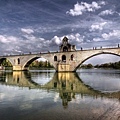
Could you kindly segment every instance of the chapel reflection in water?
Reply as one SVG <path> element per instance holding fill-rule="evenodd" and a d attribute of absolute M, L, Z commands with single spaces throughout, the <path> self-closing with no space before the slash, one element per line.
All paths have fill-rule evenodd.
<path fill-rule="evenodd" d="M 34 83 L 34 79 L 31 78 L 31 73 L 29 72 L 10 72 L 6 73 L 1 73 L 0 76 L 0 84 L 10 85 L 15 86 L 23 87 L 28 87 L 30 89 L 46 89 L 47 91 L 52 90 L 53 90 L 59 93 L 59 96 L 62 100 L 62 104 L 64 107 L 65 109 L 68 105 L 68 102 L 73 101 L 71 100 L 75 99 L 76 94 L 82 95 L 81 96 L 81 98 L 86 95 L 90 96 L 96 99 L 99 97 L 104 98 L 102 97 L 113 98 L 118 98 L 116 99 L 120 100 L 120 92 L 112 93 L 102 93 L 99 91 L 95 90 L 89 86 L 85 85 L 77 74 L 77 73 L 59 73 L 55 73 L 52 79 L 48 80 L 50 81 L 43 85 L 42 85 L 35 82 Z M 38 73 L 41 75 L 43 75 L 43 73 Z M 47 72 L 46 74 L 48 74 Z M 41 79 L 40 77 L 39 79 Z"/>

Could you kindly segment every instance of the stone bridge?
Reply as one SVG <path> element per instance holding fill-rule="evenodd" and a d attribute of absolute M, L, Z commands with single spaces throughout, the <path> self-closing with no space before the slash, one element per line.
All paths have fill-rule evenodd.
<path fill-rule="evenodd" d="M 99 49 L 94 48 L 94 49 L 85 50 L 81 48 L 80 50 L 76 50 L 76 49 L 75 45 L 73 45 L 69 44 L 68 40 L 65 36 L 64 38 L 60 47 L 59 51 L 55 52 L 39 53 L 33 54 L 29 53 L 31 54 L 14 55 L 4 56 L 0 56 L 0 62 L 1 64 L 4 59 L 8 59 L 11 63 L 13 67 L 13 70 L 29 70 L 29 65 L 35 60 L 39 58 L 43 58 L 47 59 L 57 72 L 67 72 L 67 71 L 71 72 L 76 71 L 79 66 L 88 59 L 97 55 L 102 54 L 111 54 L 115 55 L 120 56 L 120 48 L 118 44 L 118 47 L 112 48 L 104 48 L 100 47 Z"/>

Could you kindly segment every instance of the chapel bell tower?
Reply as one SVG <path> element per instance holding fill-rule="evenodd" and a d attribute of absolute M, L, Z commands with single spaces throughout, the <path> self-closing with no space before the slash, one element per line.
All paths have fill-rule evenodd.
<path fill-rule="evenodd" d="M 60 46 L 60 52 L 75 51 L 76 50 L 76 46 L 75 45 L 71 45 L 68 41 L 68 38 L 66 37 L 64 37 L 62 41 L 62 44 Z"/>

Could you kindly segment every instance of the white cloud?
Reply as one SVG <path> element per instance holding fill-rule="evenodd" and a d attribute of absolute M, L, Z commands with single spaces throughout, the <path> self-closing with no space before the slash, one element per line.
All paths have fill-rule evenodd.
<path fill-rule="evenodd" d="M 67 35 L 68 39 L 69 39 L 75 42 L 83 42 L 84 36 L 82 36 L 78 33 L 74 34 Z"/>
<path fill-rule="evenodd" d="M 0 35 L 0 42 L 3 43 L 12 43 L 17 41 L 17 38 L 13 36 L 10 36 Z"/>
<path fill-rule="evenodd" d="M 1 35 L 0 36 L 0 42 L 4 43 L 8 43 L 9 42 L 6 38 L 5 36 Z"/>
<path fill-rule="evenodd" d="M 99 15 L 103 15 L 101 16 L 108 15 L 113 15 L 115 13 L 111 10 L 104 10 L 106 11 L 102 11 Z"/>
<path fill-rule="evenodd" d="M 74 16 L 82 15 L 82 12 L 85 11 L 85 6 L 81 5 L 77 2 L 78 3 L 74 5 L 74 9 L 70 9 L 70 11 L 65 12 L 71 15 Z"/>
<path fill-rule="evenodd" d="M 101 38 L 93 38 L 93 41 L 98 42 L 96 41 L 101 41 Z"/>
<path fill-rule="evenodd" d="M 31 34 L 35 32 L 31 29 L 20 28 L 22 29 L 20 30 L 24 33 Z"/>
<path fill-rule="evenodd" d="M 54 36 L 52 39 L 52 41 L 58 45 L 61 43 L 63 37 Z"/>
<path fill-rule="evenodd" d="M 119 15 L 120 17 L 120 13 L 119 12 L 115 12 Z"/>
<path fill-rule="evenodd" d="M 108 22 L 103 22 L 101 23 L 96 23 L 91 25 L 90 31 L 101 30 L 103 30 L 103 28 L 107 23 Z"/>
<path fill-rule="evenodd" d="M 98 4 L 102 5 L 106 5 L 106 2 L 104 1 L 100 1 L 100 3 Z"/>
<path fill-rule="evenodd" d="M 45 50 L 46 49 L 46 52 L 48 48 L 47 47 L 50 45 L 51 41 L 49 40 L 47 40 L 43 38 L 34 36 L 35 35 L 29 34 L 28 35 L 24 35 L 25 39 L 26 40 L 22 40 L 21 46 L 22 45 L 26 44 L 26 49 L 30 50 L 31 51 L 36 51 L 37 52 L 39 50 Z"/>
<path fill-rule="evenodd" d="M 109 40 L 111 38 L 116 38 L 120 39 L 120 30 L 114 30 L 111 32 L 107 33 L 103 33 L 102 36 L 105 40 Z"/>
<path fill-rule="evenodd" d="M 85 2 L 78 3 L 78 2 L 74 5 L 74 9 L 71 9 L 65 13 L 72 15 L 72 16 L 76 16 L 84 14 L 82 13 L 87 11 L 89 12 L 92 12 L 96 10 L 101 8 L 101 5 L 105 5 L 105 2 L 103 1 L 99 3 L 98 3 L 94 1 L 90 4 L 89 4 Z"/>
<path fill-rule="evenodd" d="M 50 46 L 51 41 L 49 40 L 45 40 L 44 38 L 40 38 L 35 36 L 31 34 L 24 34 L 22 38 L 20 37 L 10 36 L 4 35 L 0 35 L 0 40 L 1 48 L 1 52 L 2 50 L 4 55 L 7 54 L 19 54 L 20 52 L 23 53 L 27 53 L 31 51 L 32 53 L 32 51 L 35 52 L 33 51 L 39 52 L 39 50 L 42 51 L 47 51 L 48 49 L 49 44 Z"/>
<path fill-rule="evenodd" d="M 14 36 L 0 35 L 0 38 L 1 50 L 2 51 L 4 55 L 10 53 L 16 52 L 20 52 L 19 47 L 21 43 L 20 42 L 19 38 L 18 38 Z"/>
<path fill-rule="evenodd" d="M 93 1 L 91 7 L 91 8 L 96 9 L 98 9 L 102 7 L 98 5 L 98 3 Z"/>
<path fill-rule="evenodd" d="M 36 37 L 32 35 L 24 34 L 26 35 L 23 35 L 27 40 L 34 41 L 36 40 Z"/>

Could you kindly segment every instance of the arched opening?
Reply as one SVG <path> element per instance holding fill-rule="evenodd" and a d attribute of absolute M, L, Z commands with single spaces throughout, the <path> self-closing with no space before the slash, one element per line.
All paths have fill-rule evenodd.
<path fill-rule="evenodd" d="M 78 67 L 83 68 L 109 68 L 116 69 L 120 69 L 120 56 L 116 54 L 110 53 L 99 53 L 101 54 L 96 54 L 92 56 L 89 57 L 81 62 L 77 68 L 80 68 Z"/>
<path fill-rule="evenodd" d="M 57 61 L 57 56 L 54 56 L 54 61 Z"/>
<path fill-rule="evenodd" d="M 49 68 L 53 69 L 54 67 L 53 66 L 47 59 L 38 57 L 33 57 L 35 58 L 32 58 L 29 60 L 28 61 L 24 66 L 24 67 L 26 70 L 29 66 L 30 71 L 32 69 L 41 69 L 45 70 L 46 69 L 51 69 Z"/>
<path fill-rule="evenodd" d="M 71 61 L 73 61 L 74 55 L 72 53 L 71 57 Z"/>
<path fill-rule="evenodd" d="M 4 69 L 8 70 L 8 69 L 12 70 L 12 64 L 9 60 L 5 58 L 1 58 L 0 61 L 0 69 Z"/>
<path fill-rule="evenodd" d="M 20 64 L 20 58 L 18 58 L 18 64 Z"/>
<path fill-rule="evenodd" d="M 67 52 L 68 50 L 68 49 L 65 45 L 63 48 L 63 52 Z"/>
<path fill-rule="evenodd" d="M 66 56 L 64 55 L 62 55 L 62 61 L 65 62 L 66 62 Z"/>

